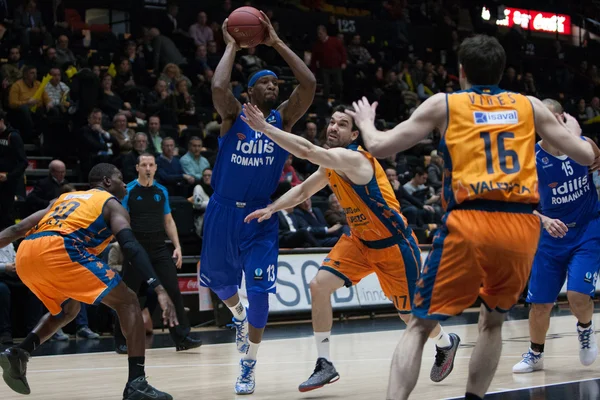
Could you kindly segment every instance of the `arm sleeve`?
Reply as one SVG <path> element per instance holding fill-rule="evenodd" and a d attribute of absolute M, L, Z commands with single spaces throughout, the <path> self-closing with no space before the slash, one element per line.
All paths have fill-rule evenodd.
<path fill-rule="evenodd" d="M 122 229 L 116 236 L 118 242 L 124 255 L 130 261 L 133 266 L 139 270 L 142 275 L 147 281 L 148 285 L 155 288 L 161 284 L 156 275 L 151 263 L 149 256 L 136 239 L 131 229 Z"/>

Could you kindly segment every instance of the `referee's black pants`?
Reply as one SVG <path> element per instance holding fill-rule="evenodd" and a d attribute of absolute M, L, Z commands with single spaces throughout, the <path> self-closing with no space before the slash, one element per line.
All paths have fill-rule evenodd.
<path fill-rule="evenodd" d="M 175 307 L 179 325 L 169 329 L 172 338 L 176 345 L 185 339 L 190 331 L 190 325 L 184 308 L 183 299 L 179 287 L 177 276 L 177 268 L 172 258 L 172 254 L 167 247 L 161 234 L 144 235 L 140 234 L 134 234 L 149 256 L 155 273 L 173 302 Z M 128 287 L 138 294 L 138 298 L 145 297 L 147 286 L 144 278 L 139 271 L 126 260 L 123 264 L 123 281 Z M 116 346 L 125 344 L 125 338 L 120 328 L 118 317 L 115 321 L 114 333 Z"/>

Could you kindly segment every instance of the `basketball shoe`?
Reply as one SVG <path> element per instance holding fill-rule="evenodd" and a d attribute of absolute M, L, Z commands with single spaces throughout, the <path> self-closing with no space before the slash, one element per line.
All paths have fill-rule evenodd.
<path fill-rule="evenodd" d="M 598 346 L 596 340 L 593 321 L 591 325 L 587 328 L 583 328 L 579 325 L 577 326 L 578 338 L 580 345 L 580 350 L 579 355 L 580 361 L 582 365 L 587 366 L 591 365 L 596 359 L 598 355 Z"/>
<path fill-rule="evenodd" d="M 522 354 L 523 359 L 518 363 L 514 365 L 512 369 L 513 373 L 529 373 L 543 369 L 544 353 L 535 354 L 530 348 L 527 353 Z"/>
<path fill-rule="evenodd" d="M 440 382 L 446 378 L 451 373 L 453 369 L 456 353 L 460 343 L 460 337 L 452 332 L 447 335 L 450 337 L 451 343 L 450 347 L 443 348 L 436 346 L 436 352 L 435 361 L 430 374 L 430 379 L 434 382 Z"/>
<path fill-rule="evenodd" d="M 127 384 L 123 393 L 123 400 L 173 400 L 172 396 L 164 392 L 159 391 L 150 385 L 148 383 L 144 376 L 141 376 Z"/>
<path fill-rule="evenodd" d="M 31 391 L 26 378 L 27 365 L 29 358 L 29 354 L 24 350 L 17 347 L 13 347 L 6 350 L 0 354 L 0 366 L 3 371 L 3 378 L 6 384 L 14 391 L 20 394 L 29 395 Z"/>
<path fill-rule="evenodd" d="M 243 321 L 238 321 L 235 317 L 231 319 L 236 330 L 236 342 L 237 348 L 239 353 L 246 354 L 249 347 L 248 334 L 249 333 L 248 326 L 248 319 L 247 314 Z"/>
<path fill-rule="evenodd" d="M 242 395 L 252 394 L 255 389 L 255 372 L 256 360 L 243 360 L 243 358 L 240 362 L 240 366 L 241 370 L 240 375 L 237 379 L 235 386 L 235 393 Z"/>
<path fill-rule="evenodd" d="M 305 392 L 317 389 L 329 384 L 336 382 L 340 377 L 332 363 L 324 358 L 318 358 L 316 364 L 313 374 L 306 381 L 299 385 L 299 392 Z"/>

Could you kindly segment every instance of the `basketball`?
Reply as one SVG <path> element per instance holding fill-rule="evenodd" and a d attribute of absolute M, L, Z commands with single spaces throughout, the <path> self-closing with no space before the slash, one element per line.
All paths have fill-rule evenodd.
<path fill-rule="evenodd" d="M 261 23 L 260 18 L 262 18 L 260 11 L 253 7 L 245 6 L 234 10 L 228 17 L 227 29 L 242 49 L 243 48 L 248 48 L 255 47 L 263 41 L 267 32 L 264 25 Z"/>

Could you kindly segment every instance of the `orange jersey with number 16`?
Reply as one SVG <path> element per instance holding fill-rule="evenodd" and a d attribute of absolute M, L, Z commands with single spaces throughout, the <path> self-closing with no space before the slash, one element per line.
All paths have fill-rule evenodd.
<path fill-rule="evenodd" d="M 447 95 L 448 126 L 440 144 L 440 151 L 444 156 L 443 201 L 446 210 L 452 210 L 466 201 L 487 200 L 514 203 L 538 203 L 539 197 L 537 188 L 538 182 L 535 161 L 535 130 L 533 106 L 527 97 L 519 94 L 505 91 L 497 87 L 481 87 L 475 86 L 470 89 Z"/>

